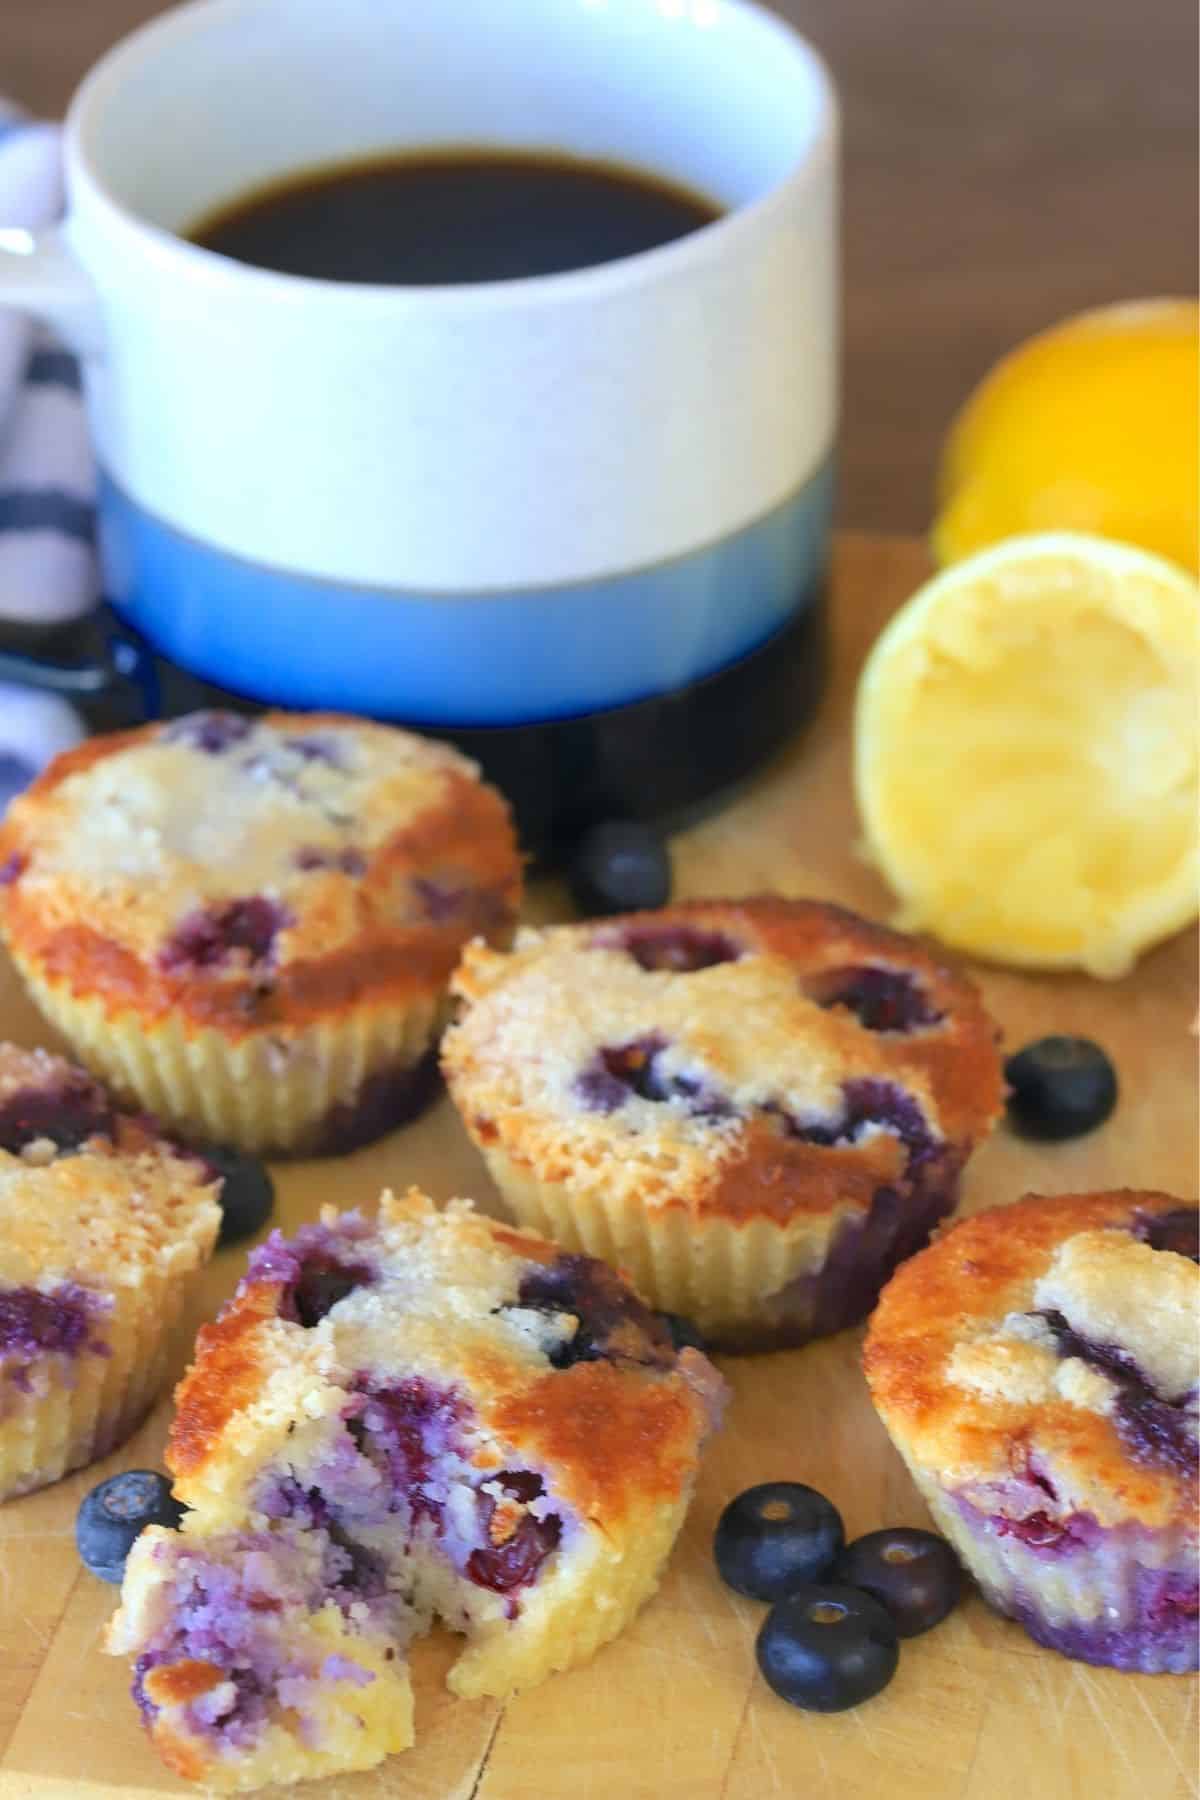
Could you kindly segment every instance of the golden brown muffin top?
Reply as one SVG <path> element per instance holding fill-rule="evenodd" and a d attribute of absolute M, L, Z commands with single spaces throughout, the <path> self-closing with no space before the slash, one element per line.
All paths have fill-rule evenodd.
<path fill-rule="evenodd" d="M 843 1205 L 867 1208 L 880 1184 L 902 1182 L 914 1159 L 949 1152 L 959 1160 L 991 1127 L 1003 1094 L 995 1028 L 971 983 L 935 960 L 918 943 L 833 906 L 771 897 L 732 902 L 699 901 L 598 923 L 521 932 L 511 954 L 470 944 L 451 987 L 465 1008 L 443 1043 L 443 1066 L 456 1104 L 476 1137 L 545 1181 L 567 1181 L 575 1193 L 623 1188 L 651 1209 L 685 1206 L 696 1216 L 786 1219 Z"/>
<path fill-rule="evenodd" d="M 163 1274 L 199 1267 L 214 1247 L 220 1221 L 216 1180 L 197 1159 L 173 1155 L 163 1147 L 122 1154 L 103 1140 L 94 1140 L 78 1152 L 39 1166 L 0 1150 L 0 1288 L 32 1286 L 46 1291 L 65 1281 L 108 1290 L 140 1285 L 147 1269 Z"/>
<path fill-rule="evenodd" d="M 269 713 L 255 719 L 210 712 L 92 740 L 58 757 L 0 821 L 0 927 L 16 954 L 34 960 L 46 977 L 152 1019 L 174 1010 L 235 1036 L 264 1025 L 302 1023 L 353 1004 L 367 990 L 384 1001 L 443 987 L 463 942 L 477 932 L 504 933 L 520 896 L 520 867 L 506 804 L 479 780 L 476 766 L 447 746 L 383 725 L 327 714 Z"/>
<path fill-rule="evenodd" d="M 884 1292 L 868 1332 L 863 1361 L 874 1404 L 908 1459 L 986 1511 L 1016 1514 L 1028 1509 L 1088 1513 L 1105 1526 L 1132 1521 L 1154 1527 L 1193 1516 L 1195 1503 L 1197 1386 L 1200 1381 L 1200 1270 L 1195 1261 L 1196 1204 L 1156 1192 L 1125 1191 L 1027 1198 L 948 1227 L 934 1244 L 901 1267 Z"/>

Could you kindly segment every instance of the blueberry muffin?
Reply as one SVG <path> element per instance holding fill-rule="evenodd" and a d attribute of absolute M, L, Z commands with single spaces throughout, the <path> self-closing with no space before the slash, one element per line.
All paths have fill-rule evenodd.
<path fill-rule="evenodd" d="M 955 1204 L 961 1167 L 999 1113 L 1002 1085 L 994 1029 L 970 983 L 935 962 L 915 943 L 830 905 L 763 898 L 681 904 L 665 911 L 521 934 L 511 955 L 471 945 L 453 983 L 464 1010 L 444 1041 L 443 1065 L 453 1099 L 507 1202 L 522 1222 L 624 1267 L 653 1304 L 691 1318 L 709 1342 L 730 1349 L 773 1348 L 830 1333 L 864 1316 L 889 1273 Z"/>
<path fill-rule="evenodd" d="M 882 1296 L 867 1338 L 865 1368 L 875 1406 L 931 1511 L 994 1606 L 1020 1623 L 1036 1641 L 1085 1662 L 1150 1673 L 1195 1670 L 1198 1644 L 1197 1410 L 1200 1375 L 1200 1287 L 1196 1206 L 1159 1193 L 1125 1191 L 1077 1196 L 1032 1197 L 959 1223 L 897 1274 Z"/>
<path fill-rule="evenodd" d="M 201 1331 L 194 1364 L 179 1390 L 167 1461 L 187 1512 L 181 1534 L 148 1528 L 132 1551 L 108 1648 L 135 1657 L 134 1693 L 156 1748 L 174 1771 L 226 1791 L 368 1767 L 412 1740 L 405 1645 L 436 1617 L 468 1640 L 448 1680 L 458 1695 L 504 1694 L 583 1660 L 620 1631 L 654 1588 L 686 1512 L 702 1442 L 720 1410 L 721 1381 L 698 1350 L 676 1350 L 667 1330 L 608 1267 L 479 1216 L 459 1201 L 440 1212 L 414 1191 L 402 1202 L 385 1194 L 378 1222 L 330 1211 L 287 1242 L 277 1233 L 252 1255 L 245 1280 L 216 1324 Z"/>
<path fill-rule="evenodd" d="M 268 714 L 258 719 L 211 712 L 93 740 L 57 758 L 0 822 L 0 932 L 37 1005 L 101 1077 L 185 1134 L 260 1152 L 321 1153 L 354 1148 L 411 1116 L 432 1092 L 446 984 L 463 943 L 476 934 L 505 937 L 518 900 L 520 867 L 505 803 L 454 750 L 388 727 L 331 715 Z"/>
<path fill-rule="evenodd" d="M 213 1249 L 221 1217 L 213 1178 L 196 1159 L 177 1155 L 140 1122 L 115 1113 L 103 1088 L 59 1058 L 0 1043 L 0 1501 L 48 1484 L 115 1448 L 140 1423 L 162 1387 L 171 1332 L 189 1288 Z"/>

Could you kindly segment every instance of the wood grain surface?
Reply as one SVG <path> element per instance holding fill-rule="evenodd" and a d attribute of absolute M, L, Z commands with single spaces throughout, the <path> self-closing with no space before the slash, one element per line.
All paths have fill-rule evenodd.
<path fill-rule="evenodd" d="M 826 55 L 842 93 L 845 129 L 845 418 L 842 517 L 852 525 L 879 530 L 925 530 L 938 443 L 953 409 L 992 361 L 1020 338 L 1068 313 L 1112 299 L 1196 288 L 1196 8 L 1180 0 L 875 0 L 772 0 Z M 153 0 L 0 0 L 0 89 L 47 116 L 59 113 L 86 68 L 117 38 L 163 8 Z M 218 96 L 214 96 L 213 130 L 223 130 Z"/>
<path fill-rule="evenodd" d="M 875 1702 L 838 1718 L 801 1714 L 774 1698 L 754 1674 L 753 1639 L 764 1610 L 724 1589 L 710 1564 L 711 1532 L 723 1503 L 753 1480 L 799 1478 L 832 1495 L 853 1533 L 926 1516 L 870 1408 L 858 1367 L 858 1330 L 795 1353 L 723 1362 L 735 1392 L 726 1427 L 709 1452 L 692 1513 L 660 1592 L 622 1639 L 586 1666 L 507 1703 L 453 1701 L 440 1684 L 451 1655 L 447 1639 L 428 1640 L 414 1651 L 419 1746 L 375 1773 L 321 1784 L 322 1800 L 828 1800 L 1182 1800 L 1196 1793 L 1195 1685 L 1185 1678 L 1131 1676 L 1089 1668 L 1040 1649 L 973 1597 L 945 1626 L 905 1647 L 898 1678 Z M 120 1468 L 160 1464 L 167 1404 L 133 1440 L 99 1466 L 0 1509 L 0 1797 L 4 1800 L 143 1800 L 190 1791 L 163 1772 L 141 1734 L 122 1665 L 97 1650 L 115 1593 L 80 1569 L 72 1539 L 75 1508 L 92 1482 Z M 1121 1106 L 1105 1129 L 1069 1145 L 1030 1148 L 1001 1130 L 969 1165 L 964 1208 L 1000 1205 L 1027 1190 L 1064 1191 L 1128 1184 L 1195 1193 L 1196 1124 L 1195 949 L 1190 933 L 1155 952 L 1122 984 L 976 970 L 1011 1045 L 1051 1030 L 1085 1032 L 1108 1046 L 1120 1069 Z M 889 896 L 856 855 L 848 770 L 848 715 L 856 667 L 881 622 L 925 572 L 921 549 L 906 540 L 854 537 L 841 540 L 835 574 L 836 680 L 814 728 L 732 805 L 674 843 L 678 891 L 714 895 L 766 890 L 833 898 L 885 918 Z M 439 1199 L 466 1193 L 491 1208 L 495 1194 L 447 1102 L 424 1120 L 350 1159 L 278 1168 L 279 1222 L 292 1228 L 324 1203 L 371 1203 L 382 1184 L 418 1183 Z M 0 1034 L 35 1044 L 48 1038 L 7 968 L 0 967 Z M 196 1317 L 211 1313 L 239 1277 L 245 1254 L 235 1248 L 213 1262 Z M 567 916 L 561 892 L 548 884 L 530 896 L 530 919 Z"/>

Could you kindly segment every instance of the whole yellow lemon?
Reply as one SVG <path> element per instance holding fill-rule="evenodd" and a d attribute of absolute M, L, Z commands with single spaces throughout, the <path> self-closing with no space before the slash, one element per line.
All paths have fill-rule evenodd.
<path fill-rule="evenodd" d="M 1135 544 L 1196 572 L 1200 560 L 1198 502 L 1200 495 L 1200 308 L 1193 300 L 1164 298 L 1109 306 L 1077 316 L 1025 342 L 1003 359 L 974 391 L 951 427 L 938 475 L 938 511 L 931 538 L 936 559 L 945 566 L 1011 535 L 1049 530 L 1073 529 Z"/>

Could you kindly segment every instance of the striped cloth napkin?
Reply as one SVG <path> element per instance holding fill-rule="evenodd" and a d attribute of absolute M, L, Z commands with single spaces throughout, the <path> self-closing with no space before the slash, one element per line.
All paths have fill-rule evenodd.
<path fill-rule="evenodd" d="M 54 626 L 82 617 L 96 604 L 98 593 L 93 543 L 95 475 L 81 401 L 77 359 L 25 315 L 0 306 L 0 645 L 8 627 Z M 0 102 L 0 228 L 38 229 L 57 218 L 63 203 L 58 127 L 29 119 Z M 79 739 L 84 729 L 73 708 L 55 696 L 0 683 L 0 811 L 50 757 Z"/>

